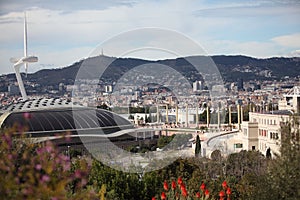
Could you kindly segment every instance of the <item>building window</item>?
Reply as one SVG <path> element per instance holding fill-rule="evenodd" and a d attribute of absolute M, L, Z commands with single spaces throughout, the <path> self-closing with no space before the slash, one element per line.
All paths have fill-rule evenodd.
<path fill-rule="evenodd" d="M 273 133 L 271 131 L 270 133 L 270 139 L 274 138 L 273 137 Z"/>

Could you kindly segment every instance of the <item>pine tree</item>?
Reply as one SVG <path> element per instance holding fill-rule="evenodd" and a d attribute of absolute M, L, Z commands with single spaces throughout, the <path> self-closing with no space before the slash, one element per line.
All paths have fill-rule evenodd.
<path fill-rule="evenodd" d="M 300 123 L 299 116 L 293 116 L 291 120 L 287 123 L 282 125 L 281 130 L 281 147 L 280 151 L 281 155 L 277 155 L 278 157 L 272 161 L 272 164 L 269 169 L 269 184 L 271 188 L 270 192 L 274 199 L 299 199 L 300 193 L 300 187 L 299 183 L 300 177 L 300 138 L 300 131 L 299 127 Z"/>
<path fill-rule="evenodd" d="M 201 143 L 199 135 L 197 135 L 196 140 L 195 155 L 196 157 L 201 156 Z"/>

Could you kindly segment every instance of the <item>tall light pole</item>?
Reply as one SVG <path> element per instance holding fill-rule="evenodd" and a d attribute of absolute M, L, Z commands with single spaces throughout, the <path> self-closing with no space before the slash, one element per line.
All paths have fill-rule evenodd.
<path fill-rule="evenodd" d="M 210 110 L 208 105 L 207 104 L 206 111 L 206 116 L 207 128 L 209 128 L 210 121 L 209 118 L 210 113 L 209 115 Z"/>
<path fill-rule="evenodd" d="M 241 119 L 241 123 L 242 123 L 244 119 L 243 120 L 243 115 L 244 111 L 243 110 L 243 106 L 241 104 L 240 110 L 241 114 L 241 118 L 239 119 Z"/>
<path fill-rule="evenodd" d="M 178 104 L 176 104 L 176 127 L 178 124 Z"/>
<path fill-rule="evenodd" d="M 237 105 L 237 110 L 238 124 L 238 129 L 239 131 L 241 127 L 240 126 L 240 104 Z"/>
<path fill-rule="evenodd" d="M 188 116 L 188 112 L 189 114 L 188 109 L 188 104 L 186 104 L 186 127 L 189 127 Z"/>
<path fill-rule="evenodd" d="M 168 119 L 168 104 L 166 104 L 166 119 L 165 121 L 168 125 L 169 120 Z"/>
<path fill-rule="evenodd" d="M 157 123 L 161 122 L 160 121 L 159 113 L 160 114 L 159 108 L 159 104 L 157 102 Z"/>
<path fill-rule="evenodd" d="M 199 112 L 198 114 L 199 110 L 198 106 L 199 106 L 197 102 L 196 107 L 196 128 L 199 128 Z"/>
<path fill-rule="evenodd" d="M 229 120 L 228 123 L 230 127 L 231 125 L 231 120 L 232 122 L 231 117 L 231 106 L 230 104 L 228 108 L 229 112 Z"/>

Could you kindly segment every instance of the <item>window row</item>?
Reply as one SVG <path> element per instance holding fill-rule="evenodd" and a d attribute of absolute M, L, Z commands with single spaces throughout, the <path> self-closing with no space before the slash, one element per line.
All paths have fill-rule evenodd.
<path fill-rule="evenodd" d="M 259 136 L 267 137 L 267 130 L 263 129 L 259 129 Z"/>

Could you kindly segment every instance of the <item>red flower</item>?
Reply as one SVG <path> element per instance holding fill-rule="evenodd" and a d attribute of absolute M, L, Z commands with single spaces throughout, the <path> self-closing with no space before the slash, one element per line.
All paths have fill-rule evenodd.
<path fill-rule="evenodd" d="M 204 183 L 202 183 L 200 187 L 201 190 L 204 191 L 206 187 Z"/>
<path fill-rule="evenodd" d="M 165 200 L 166 199 L 166 195 L 163 191 L 161 194 L 161 200 Z"/>
<path fill-rule="evenodd" d="M 196 194 L 196 198 L 200 198 L 201 197 L 200 192 L 197 192 Z"/>
<path fill-rule="evenodd" d="M 206 189 L 204 194 L 206 194 L 204 195 L 208 197 L 210 194 L 208 190 Z"/>
<path fill-rule="evenodd" d="M 183 197 L 187 197 L 188 195 L 186 188 L 184 188 L 186 187 L 182 188 L 182 195 Z"/>
<path fill-rule="evenodd" d="M 183 182 L 180 186 L 181 191 L 185 189 L 185 186 Z"/>
<path fill-rule="evenodd" d="M 219 193 L 220 198 L 221 198 L 225 197 L 225 193 L 222 189 Z"/>
<path fill-rule="evenodd" d="M 179 186 L 180 185 L 183 183 L 183 182 L 181 177 L 179 177 L 177 182 Z"/>
<path fill-rule="evenodd" d="M 156 200 L 156 198 L 154 197 L 152 197 L 152 200 Z"/>
<path fill-rule="evenodd" d="M 225 181 L 223 181 L 222 186 L 225 190 L 227 187 L 227 182 Z"/>
<path fill-rule="evenodd" d="M 165 179 L 163 186 L 164 190 L 167 191 L 168 191 L 169 187 L 168 189 L 168 184 L 166 180 Z"/>
<path fill-rule="evenodd" d="M 226 193 L 228 196 L 231 195 L 231 189 L 228 187 L 226 191 Z"/>
<path fill-rule="evenodd" d="M 177 189 L 176 188 L 176 182 L 173 180 L 171 184 L 172 191 L 173 190 Z"/>

